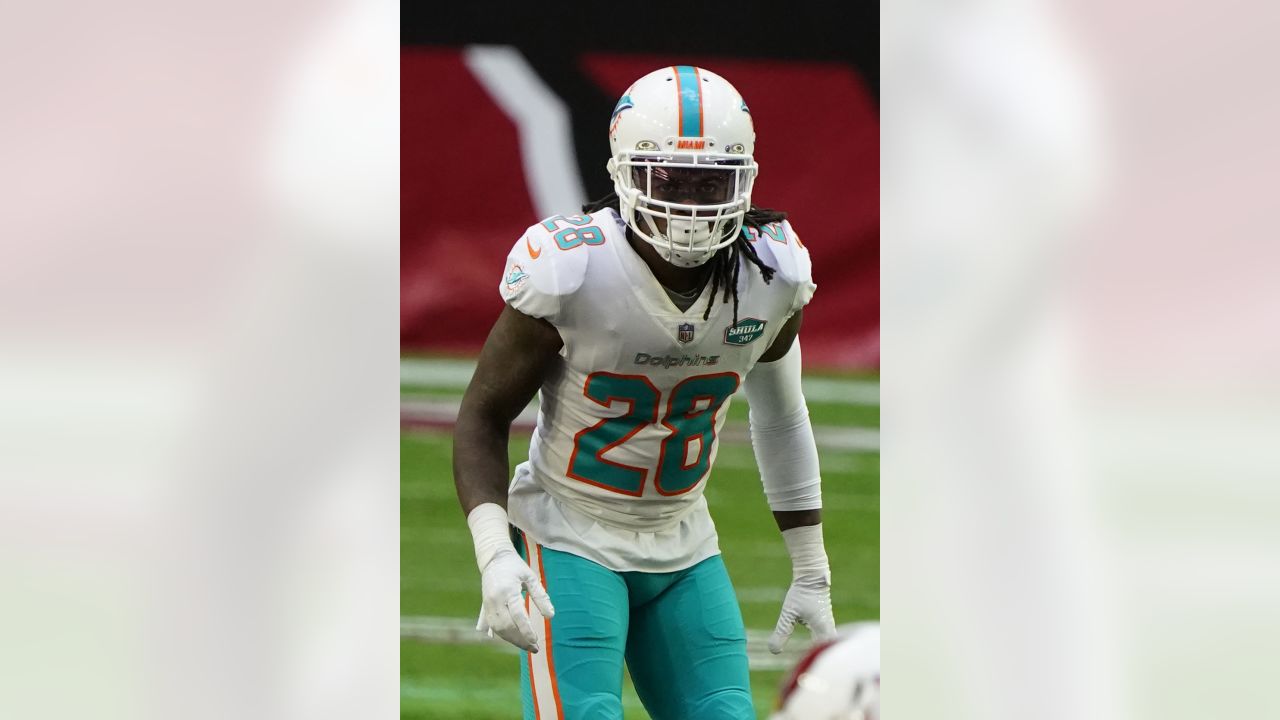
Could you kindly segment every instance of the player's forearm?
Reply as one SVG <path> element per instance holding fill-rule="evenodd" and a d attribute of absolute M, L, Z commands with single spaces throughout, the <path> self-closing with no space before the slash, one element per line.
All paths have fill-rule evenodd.
<path fill-rule="evenodd" d="M 750 407 L 751 438 L 767 500 L 782 530 L 819 522 L 821 503 L 821 480 L 817 450 L 807 408 L 801 387 L 801 367 L 800 344 L 798 338 L 783 357 L 773 362 L 757 364 L 746 379 L 745 390 Z"/>
<path fill-rule="evenodd" d="M 454 441 L 453 464 L 455 487 L 464 515 L 468 515 L 476 507 L 485 503 L 494 503 L 505 509 L 507 504 L 507 489 L 509 481 L 508 452 L 509 425 L 467 413 L 460 413 L 455 429 Z"/>

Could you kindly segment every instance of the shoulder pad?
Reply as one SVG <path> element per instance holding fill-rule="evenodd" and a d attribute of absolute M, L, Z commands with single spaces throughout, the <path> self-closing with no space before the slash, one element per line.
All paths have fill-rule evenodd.
<path fill-rule="evenodd" d="M 586 249 L 578 246 L 594 239 L 590 222 L 583 223 L 581 234 L 564 230 L 578 230 L 579 226 L 564 221 L 561 216 L 555 216 L 528 228 L 510 251 L 499 287 L 499 291 L 504 301 L 525 314 L 545 319 L 554 323 L 561 313 L 565 304 L 582 285 L 590 254 Z M 590 216 L 569 216 L 575 221 L 594 219 Z"/>
<path fill-rule="evenodd" d="M 745 228 L 760 259 L 775 270 L 773 282 L 783 282 L 795 289 L 796 295 L 791 309 L 792 313 L 809 303 L 816 288 L 812 278 L 812 266 L 809 254 L 787 219 L 776 223 L 771 223 L 758 230 L 754 228 Z"/>

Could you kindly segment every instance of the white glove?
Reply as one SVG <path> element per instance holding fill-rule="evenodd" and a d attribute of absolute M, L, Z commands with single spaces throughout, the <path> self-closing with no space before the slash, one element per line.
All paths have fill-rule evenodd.
<path fill-rule="evenodd" d="M 506 511 L 494 503 L 485 503 L 473 509 L 467 519 L 474 539 L 477 561 L 482 577 L 482 608 L 476 630 L 500 637 L 515 646 L 534 653 L 539 651 L 536 635 L 524 606 L 522 591 L 526 592 L 545 618 L 554 617 L 554 609 L 548 596 L 538 579 L 525 561 L 520 558 L 510 540 Z"/>
<path fill-rule="evenodd" d="M 513 548 L 494 557 L 482 571 L 482 590 L 483 602 L 477 630 L 488 633 L 492 637 L 495 633 L 505 641 L 533 653 L 539 652 L 536 636 L 524 606 L 522 590 L 526 591 L 544 617 L 551 618 L 554 614 L 554 609 L 547 594 L 530 568 L 516 553 Z"/>
<path fill-rule="evenodd" d="M 830 597 L 830 574 L 828 560 L 823 546 L 821 525 L 796 527 L 782 533 L 792 559 L 793 581 L 784 599 L 778 623 L 768 642 L 770 653 L 780 654 L 798 623 L 808 626 L 815 641 L 823 641 L 835 638 L 836 632 Z"/>

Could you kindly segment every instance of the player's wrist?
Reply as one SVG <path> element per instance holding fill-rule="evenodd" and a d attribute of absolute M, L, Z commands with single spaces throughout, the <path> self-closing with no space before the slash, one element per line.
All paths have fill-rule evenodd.
<path fill-rule="evenodd" d="M 793 579 L 822 577 L 829 585 L 830 579 L 829 563 L 823 540 L 822 523 L 791 528 L 782 532 L 784 542 L 792 562 Z"/>
<path fill-rule="evenodd" d="M 494 558 L 508 551 L 514 553 L 515 549 L 511 541 L 509 521 L 506 510 L 496 503 L 484 503 L 472 509 L 466 519 L 472 535 L 477 565 L 482 573 Z"/>

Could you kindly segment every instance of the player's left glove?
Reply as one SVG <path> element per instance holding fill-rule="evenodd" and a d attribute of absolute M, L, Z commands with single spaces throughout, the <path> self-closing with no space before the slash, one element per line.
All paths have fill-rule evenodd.
<path fill-rule="evenodd" d="M 796 623 L 808 626 L 815 641 L 823 641 L 835 638 L 836 632 L 830 597 L 830 570 L 822 539 L 822 525 L 796 527 L 783 532 L 783 536 L 792 560 L 793 580 L 784 600 L 778 623 L 768 642 L 769 651 L 780 654 L 794 630 Z"/>

